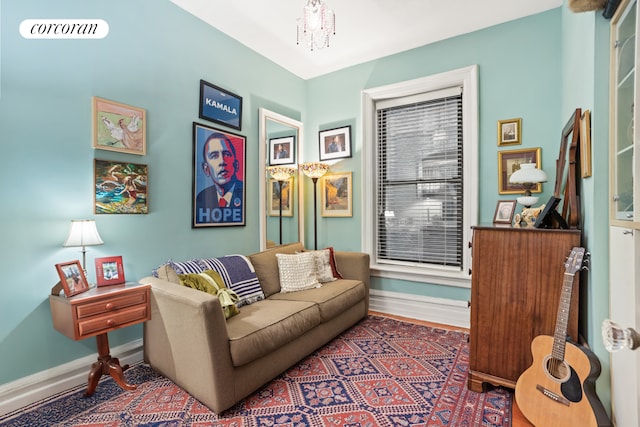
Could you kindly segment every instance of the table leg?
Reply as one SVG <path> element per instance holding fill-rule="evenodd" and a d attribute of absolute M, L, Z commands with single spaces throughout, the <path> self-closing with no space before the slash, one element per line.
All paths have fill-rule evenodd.
<path fill-rule="evenodd" d="M 120 366 L 119 359 L 111 357 L 110 352 L 107 333 L 106 333 L 96 336 L 98 351 L 98 361 L 93 363 L 88 378 L 88 386 L 84 396 L 91 396 L 95 391 L 99 380 L 102 375 L 111 375 L 119 386 L 126 390 L 135 390 L 137 386 L 128 383 L 124 377 L 123 373 L 129 368 L 129 365 Z"/>

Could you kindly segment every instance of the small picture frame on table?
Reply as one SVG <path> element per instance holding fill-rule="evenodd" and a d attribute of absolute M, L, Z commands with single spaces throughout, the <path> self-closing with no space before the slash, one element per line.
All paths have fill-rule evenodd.
<path fill-rule="evenodd" d="M 64 296 L 69 297 L 89 290 L 89 285 L 85 276 L 83 268 L 78 260 L 70 261 L 69 262 L 59 263 L 55 265 L 57 271 L 60 278 L 60 283 L 64 291 Z"/>
<path fill-rule="evenodd" d="M 95 261 L 97 284 L 98 287 L 121 284 L 125 283 L 125 277 L 122 260 L 122 256 L 113 256 L 111 257 L 106 257 L 96 258 Z"/>
<path fill-rule="evenodd" d="M 493 222 L 495 224 L 507 224 L 511 225 L 513 218 L 516 205 L 516 200 L 498 200 L 496 208 L 494 215 Z"/>

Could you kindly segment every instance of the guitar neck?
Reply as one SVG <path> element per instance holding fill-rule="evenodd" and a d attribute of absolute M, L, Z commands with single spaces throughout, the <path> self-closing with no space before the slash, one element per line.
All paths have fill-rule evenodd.
<path fill-rule="evenodd" d="M 554 335 L 554 339 L 552 351 L 552 356 L 558 360 L 564 360 L 565 347 L 567 332 L 567 327 L 569 318 L 573 285 L 575 274 L 565 272 L 563 281 L 562 290 L 556 321 L 556 325 Z"/>
<path fill-rule="evenodd" d="M 552 357 L 560 361 L 564 360 L 568 321 L 572 296 L 573 285 L 575 277 L 575 273 L 581 269 L 585 252 L 584 248 L 574 247 L 566 262 L 561 295 L 557 314 L 552 353 Z"/>

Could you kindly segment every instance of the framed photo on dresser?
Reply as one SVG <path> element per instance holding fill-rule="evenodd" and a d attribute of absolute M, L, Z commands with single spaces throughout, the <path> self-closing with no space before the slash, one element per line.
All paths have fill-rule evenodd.
<path fill-rule="evenodd" d="M 125 283 L 125 276 L 123 267 L 122 256 L 113 256 L 109 257 L 96 258 L 95 261 L 97 285 L 98 287 L 112 285 L 116 285 Z"/>
<path fill-rule="evenodd" d="M 57 271 L 60 278 L 60 282 L 65 296 L 69 297 L 89 290 L 89 286 L 83 269 L 78 259 L 70 262 L 59 263 L 55 265 Z"/>

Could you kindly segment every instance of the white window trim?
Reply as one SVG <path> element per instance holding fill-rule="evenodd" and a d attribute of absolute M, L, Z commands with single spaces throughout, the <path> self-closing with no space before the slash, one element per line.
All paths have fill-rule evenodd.
<path fill-rule="evenodd" d="M 466 67 L 434 75 L 362 91 L 362 123 L 363 127 L 362 170 L 364 183 L 375 183 L 377 171 L 374 167 L 376 154 L 375 137 L 375 103 L 378 101 L 421 93 L 459 85 L 463 87 L 463 136 L 464 140 L 463 161 L 464 198 L 463 207 L 463 242 L 471 242 L 472 226 L 477 225 L 478 209 L 478 65 Z M 376 256 L 375 245 L 375 230 L 373 213 L 377 211 L 374 191 L 362 190 L 363 217 L 362 222 L 362 249 L 370 255 L 372 276 L 470 288 L 471 250 L 463 251 L 462 266 L 461 270 L 442 267 L 424 266 L 396 263 L 392 265 L 379 261 Z"/>

